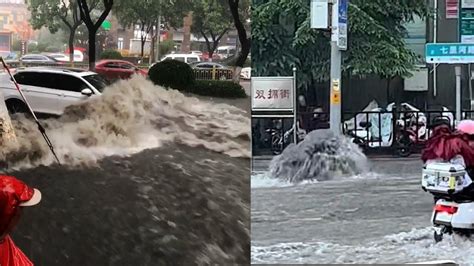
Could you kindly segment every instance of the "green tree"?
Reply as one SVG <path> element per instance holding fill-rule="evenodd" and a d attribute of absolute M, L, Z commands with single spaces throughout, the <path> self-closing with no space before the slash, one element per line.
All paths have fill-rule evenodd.
<path fill-rule="evenodd" d="M 88 32 L 88 45 L 89 65 L 89 69 L 93 70 L 95 69 L 96 53 L 96 34 L 102 24 L 110 12 L 114 4 L 114 0 L 77 0 L 79 8 L 81 20 L 82 20 L 87 28 Z M 96 20 L 94 13 L 101 13 Z M 99 7 L 95 11 L 94 9 L 95 5 Z"/>
<path fill-rule="evenodd" d="M 192 0 L 176 0 L 172 1 L 156 0 L 138 0 L 134 1 L 120 1 L 115 5 L 113 10 L 122 25 L 128 27 L 138 25 L 140 29 L 141 49 L 141 56 L 143 59 L 144 53 L 144 47 L 147 40 L 151 37 L 153 44 L 157 36 L 157 30 L 158 22 L 168 28 L 177 28 L 182 26 L 183 18 L 191 9 Z"/>
<path fill-rule="evenodd" d="M 147 40 L 149 39 L 151 31 L 158 21 L 158 17 L 161 11 L 161 6 L 158 1 L 142 0 L 137 0 L 135 1 L 121 1 L 114 7 L 114 11 L 118 19 L 122 25 L 128 27 L 138 25 L 140 29 L 141 49 L 141 56 L 143 59 L 144 53 L 144 47 Z"/>
<path fill-rule="evenodd" d="M 225 0 L 195 0 L 193 4 L 194 5 L 193 14 L 193 23 L 191 29 L 192 33 L 199 37 L 203 37 L 205 39 L 207 48 L 209 53 L 209 57 L 211 60 L 215 50 L 216 50 L 221 39 L 231 28 L 233 22 L 228 2 Z"/>
<path fill-rule="evenodd" d="M 247 32 L 250 20 L 250 0 L 228 0 L 229 7 L 233 18 L 235 27 L 237 30 L 239 38 L 239 41 L 241 45 L 241 49 L 239 53 L 235 64 L 234 77 L 234 82 L 239 82 L 241 70 L 245 63 L 251 48 L 251 38 L 247 36 Z"/>
<path fill-rule="evenodd" d="M 330 54 L 330 37 L 327 32 L 310 29 L 310 13 L 308 1 L 274 0 L 265 1 L 255 0 L 252 9 L 252 51 L 253 61 L 259 63 L 253 65 L 257 76 L 276 75 L 291 75 L 292 66 L 296 66 L 298 70 L 298 88 L 307 88 L 315 81 L 329 80 Z M 343 53 L 343 74 L 362 77 L 368 75 L 377 75 L 389 81 L 395 77 L 409 77 L 418 59 L 415 53 L 408 49 L 404 41 L 406 34 L 405 23 L 413 20 L 416 15 L 424 19 L 428 13 L 428 9 L 424 0 L 367 1 L 362 0 L 351 0 L 349 6 L 348 51 Z"/>
<path fill-rule="evenodd" d="M 31 15 L 30 22 L 35 29 L 39 29 L 46 26 L 52 34 L 65 27 L 69 33 L 69 37 L 68 41 L 70 61 L 73 62 L 74 58 L 74 41 L 76 30 L 82 23 L 79 13 L 79 7 L 77 1 L 73 0 L 69 1 L 61 0 L 31 0 L 27 1 L 29 11 L 30 9 Z"/>

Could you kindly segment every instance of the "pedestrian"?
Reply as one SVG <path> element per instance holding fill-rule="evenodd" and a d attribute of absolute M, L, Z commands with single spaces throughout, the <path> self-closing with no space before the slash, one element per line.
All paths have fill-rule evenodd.
<path fill-rule="evenodd" d="M 23 182 L 11 176 L 4 175 L 0 175 L 0 256 L 0 266 L 32 266 L 33 264 L 26 256 L 13 242 L 9 235 L 17 224 L 19 220 L 22 210 L 25 207 L 37 205 L 41 200 L 41 194 L 39 190 L 29 187 Z"/>

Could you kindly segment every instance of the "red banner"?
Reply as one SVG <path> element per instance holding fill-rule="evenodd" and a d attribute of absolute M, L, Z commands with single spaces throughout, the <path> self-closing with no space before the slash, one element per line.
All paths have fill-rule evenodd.
<path fill-rule="evenodd" d="M 458 18 L 458 14 L 459 0 L 446 0 L 446 19 L 456 19 Z"/>

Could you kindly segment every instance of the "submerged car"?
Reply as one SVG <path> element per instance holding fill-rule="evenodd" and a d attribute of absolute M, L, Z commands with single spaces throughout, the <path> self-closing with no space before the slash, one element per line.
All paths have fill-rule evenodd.
<path fill-rule="evenodd" d="M 121 60 L 102 60 L 97 63 L 95 67 L 95 72 L 101 75 L 110 81 L 121 79 L 126 79 L 130 78 L 134 74 L 139 74 L 147 77 L 148 71 L 145 69 L 141 69 L 137 66 L 127 61 Z"/>
<path fill-rule="evenodd" d="M 101 95 L 104 89 L 109 83 L 107 82 L 96 73 L 79 69 L 36 67 L 30 68 L 21 68 L 17 70 L 14 76 L 27 100 L 31 107 L 35 113 L 53 115 L 61 115 L 66 107 L 95 96 Z M 11 114 L 27 112 L 28 110 L 26 105 L 8 74 L 0 74 L 0 90 L 4 96 L 6 105 L 8 110 Z"/>

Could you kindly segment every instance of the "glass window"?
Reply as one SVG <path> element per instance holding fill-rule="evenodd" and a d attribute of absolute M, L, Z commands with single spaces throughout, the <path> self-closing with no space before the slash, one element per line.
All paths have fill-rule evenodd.
<path fill-rule="evenodd" d="M 124 63 L 122 63 L 121 65 L 120 63 L 120 68 L 130 70 L 130 69 L 134 69 L 136 67 L 130 64 Z"/>
<path fill-rule="evenodd" d="M 52 75 L 54 80 L 55 80 L 54 87 L 55 88 L 61 90 L 76 92 L 81 92 L 83 89 L 88 88 L 87 84 L 85 83 L 80 79 L 76 77 L 70 75 L 60 74 L 49 74 Z"/>
<path fill-rule="evenodd" d="M 181 61 L 181 62 L 185 62 L 185 58 L 183 57 L 175 57 L 174 60 Z"/>
<path fill-rule="evenodd" d="M 32 85 L 33 77 L 32 73 L 25 72 L 21 72 L 14 75 L 15 80 L 20 84 L 25 85 Z"/>
<path fill-rule="evenodd" d="M 198 62 L 198 59 L 194 57 L 189 57 L 187 58 L 188 62 L 189 63 Z"/>
<path fill-rule="evenodd" d="M 100 92 L 103 92 L 104 88 L 110 84 L 104 79 L 98 75 L 97 74 L 93 74 L 93 75 L 84 76 L 83 78 L 88 82 L 95 88 Z"/>
<path fill-rule="evenodd" d="M 109 68 L 120 68 L 119 64 L 115 63 L 108 63 L 104 65 L 106 66 L 104 67 Z"/>
<path fill-rule="evenodd" d="M 47 73 L 25 72 L 20 72 L 15 75 L 15 79 L 17 80 L 19 84 L 26 85 L 41 87 L 50 88 L 55 88 L 55 85 L 56 81 L 54 80 L 54 76 L 51 75 L 53 74 Z"/>

